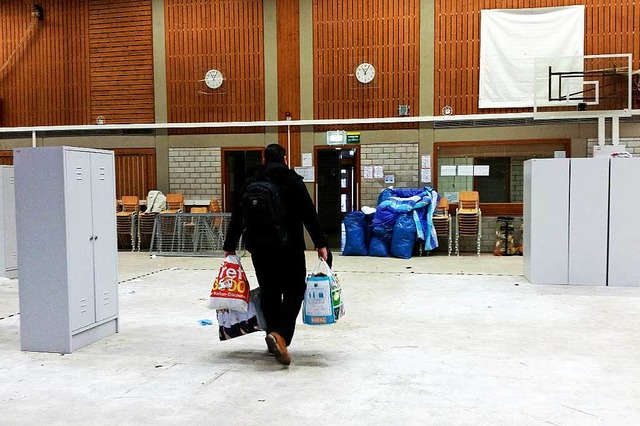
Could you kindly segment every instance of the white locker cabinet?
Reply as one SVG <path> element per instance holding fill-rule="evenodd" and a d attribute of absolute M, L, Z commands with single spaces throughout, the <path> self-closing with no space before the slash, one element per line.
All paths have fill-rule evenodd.
<path fill-rule="evenodd" d="M 569 278 L 568 283 L 574 285 L 583 285 L 606 286 L 607 282 L 607 255 L 609 208 L 609 158 L 575 158 L 570 160 L 570 187 L 569 224 Z"/>
<path fill-rule="evenodd" d="M 0 265 L 0 277 L 17 278 L 17 251 L 16 232 L 15 209 L 14 180 L 14 175 L 13 166 L 0 166 Z"/>
<path fill-rule="evenodd" d="M 568 284 L 569 204 L 569 159 L 532 159 L 524 162 L 524 256 L 523 260 L 525 277 L 533 284 Z"/>
<path fill-rule="evenodd" d="M 108 151 L 68 147 L 14 148 L 15 185 L 18 247 L 18 263 L 20 271 L 19 288 L 21 323 L 21 349 L 27 351 L 69 353 L 118 331 L 117 262 L 116 217 L 114 210 L 115 194 L 115 172 L 113 152 Z"/>
<path fill-rule="evenodd" d="M 640 198 L 637 192 L 640 185 L 640 158 L 612 158 L 610 162 L 610 205 L 609 228 L 609 268 L 608 285 L 613 286 L 640 286 L 640 214 Z"/>

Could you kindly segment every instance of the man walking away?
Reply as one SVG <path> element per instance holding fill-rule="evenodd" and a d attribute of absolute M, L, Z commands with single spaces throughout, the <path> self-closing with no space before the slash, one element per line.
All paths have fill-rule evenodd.
<path fill-rule="evenodd" d="M 234 207 L 228 232 L 223 247 L 225 257 L 229 254 L 235 254 L 240 236 L 244 234 L 245 246 L 250 253 L 261 291 L 261 306 L 267 326 L 266 342 L 270 353 L 274 354 L 278 362 L 288 366 L 291 361 L 287 348 L 291 343 L 294 333 L 296 320 L 301 308 L 306 288 L 306 272 L 304 232 L 303 225 L 307 229 L 320 258 L 327 259 L 326 237 L 321 231 L 317 212 L 301 176 L 286 166 L 286 150 L 278 144 L 270 144 L 265 149 L 263 166 L 250 178 L 246 181 Z"/>

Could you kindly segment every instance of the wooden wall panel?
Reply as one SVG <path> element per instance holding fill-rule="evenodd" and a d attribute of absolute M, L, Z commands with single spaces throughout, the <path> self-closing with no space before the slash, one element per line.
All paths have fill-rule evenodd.
<path fill-rule="evenodd" d="M 419 40 L 420 0 L 361 0 L 352 2 L 325 0 L 315 0 L 313 6 L 314 50 L 314 119 L 392 117 L 398 116 L 398 105 L 410 105 L 410 115 L 419 115 L 418 103 L 419 95 Z M 358 63 L 370 62 L 376 68 L 376 77 L 370 84 L 362 84 L 357 81 L 354 74 Z"/>
<path fill-rule="evenodd" d="M 538 0 L 531 2 L 520 0 L 473 0 L 462 2 L 447 0 L 435 0 L 435 37 L 434 41 L 435 73 L 434 111 L 437 115 L 445 105 L 451 105 L 455 114 L 499 113 L 531 111 L 531 108 L 523 109 L 478 109 L 480 47 L 480 10 L 485 9 L 501 9 L 535 7 L 551 7 L 575 5 L 585 5 L 585 54 L 632 53 L 634 57 L 634 69 L 640 68 L 640 0 Z"/>
<path fill-rule="evenodd" d="M 287 111 L 291 114 L 292 119 L 300 119 L 300 48 L 299 37 L 300 33 L 299 22 L 299 0 L 280 0 L 276 4 L 277 37 L 278 51 L 277 55 L 278 71 L 277 75 L 278 85 L 278 119 L 285 120 Z M 278 141 L 283 147 L 290 149 L 287 153 L 290 167 L 301 165 L 300 126 L 292 126 L 288 132 L 286 127 L 279 127 Z"/>
<path fill-rule="evenodd" d="M 103 115 L 108 123 L 150 123 L 154 121 L 152 32 L 151 27 L 151 0 L 125 0 L 116 2 L 104 0 L 40 0 L 45 12 L 44 21 L 37 21 L 31 14 L 32 8 L 29 3 L 22 0 L 5 0 L 0 6 L 0 67 L 11 59 L 0 75 L 0 98 L 4 99 L 3 125 L 16 126 L 94 124 L 98 115 Z"/>
<path fill-rule="evenodd" d="M 8 150 L 4 151 L 0 151 L 0 165 L 13 165 L 13 154 L 11 150 Z"/>
<path fill-rule="evenodd" d="M 156 160 L 155 149 L 114 149 L 115 157 L 116 191 L 116 196 L 119 200 L 123 195 L 133 195 L 138 196 L 141 200 L 146 198 L 149 191 L 157 189 Z"/>
<path fill-rule="evenodd" d="M 187 0 L 165 0 L 165 37 L 167 69 L 167 87 L 168 121 L 173 122 L 213 122 L 236 121 L 264 121 L 263 28 L 263 9 L 261 0 L 223 0 L 194 2 Z M 219 69 L 226 79 L 218 90 L 209 89 L 202 80 L 209 69 Z M 240 130 L 264 131 L 260 128 Z"/>
<path fill-rule="evenodd" d="M 107 124 L 134 123 L 154 123 L 154 86 L 151 0 L 123 0 L 115 2 L 111 0 L 92 0 L 89 4 L 89 15 L 88 19 L 90 42 L 89 46 L 91 97 L 91 118 L 95 124 L 97 116 L 103 116 Z"/>
<path fill-rule="evenodd" d="M 0 67 L 14 54 L 10 61 L 0 74 L 0 95 L 4 100 L 4 126 L 14 126 L 88 124 L 89 111 L 88 57 L 86 53 L 88 47 L 87 26 L 88 0 L 39 0 L 45 11 L 45 20 L 39 21 L 31 15 L 32 7 L 28 2 L 17 0 L 2 1 L 0 10 Z"/>

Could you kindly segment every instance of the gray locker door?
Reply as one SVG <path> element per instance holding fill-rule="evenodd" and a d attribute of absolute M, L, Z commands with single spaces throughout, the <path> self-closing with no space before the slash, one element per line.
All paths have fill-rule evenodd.
<path fill-rule="evenodd" d="M 95 292 L 96 314 L 96 322 L 117 315 L 118 311 L 117 288 L 117 251 L 116 228 L 116 216 L 114 208 L 115 192 L 114 159 L 113 155 L 94 153 L 91 156 L 92 180 L 93 231 L 95 236 L 93 249 L 94 259 Z"/>
<path fill-rule="evenodd" d="M 609 270 L 608 282 L 609 286 L 640 286 L 640 227 L 638 222 L 640 207 L 640 201 L 637 189 L 640 185 L 640 158 L 611 158 L 610 189 L 609 245 Z"/>
<path fill-rule="evenodd" d="M 570 204 L 569 227 L 569 284 L 576 285 L 586 285 L 605 286 L 607 282 L 607 258 L 609 202 L 609 158 L 587 158 L 577 159 L 570 159 Z"/>
<path fill-rule="evenodd" d="M 5 268 L 8 270 L 17 269 L 17 251 L 16 228 L 15 203 L 14 176 L 13 168 L 6 167 L 2 169 L 4 175 L 2 180 L 3 184 L 4 208 L 4 236 L 5 258 Z"/>
<path fill-rule="evenodd" d="M 95 307 L 93 261 L 92 251 L 93 247 L 91 192 L 91 169 L 90 154 L 86 152 L 67 150 L 65 154 L 65 173 L 66 189 L 65 194 L 67 238 L 67 273 L 68 277 L 70 326 L 71 330 L 76 330 L 91 324 L 95 322 Z"/>
<path fill-rule="evenodd" d="M 525 241 L 523 265 L 525 277 L 533 284 L 568 284 L 569 209 L 569 159 L 557 159 L 534 159 L 525 161 L 524 207 Z"/>

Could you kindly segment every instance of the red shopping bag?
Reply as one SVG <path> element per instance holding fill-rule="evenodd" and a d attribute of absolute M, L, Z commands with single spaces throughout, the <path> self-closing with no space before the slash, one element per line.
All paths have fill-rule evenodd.
<path fill-rule="evenodd" d="M 245 272 L 242 267 L 239 256 L 235 255 L 229 255 L 225 259 L 212 286 L 208 307 L 217 310 L 227 309 L 242 312 L 247 312 L 250 295 L 250 286 Z"/>

